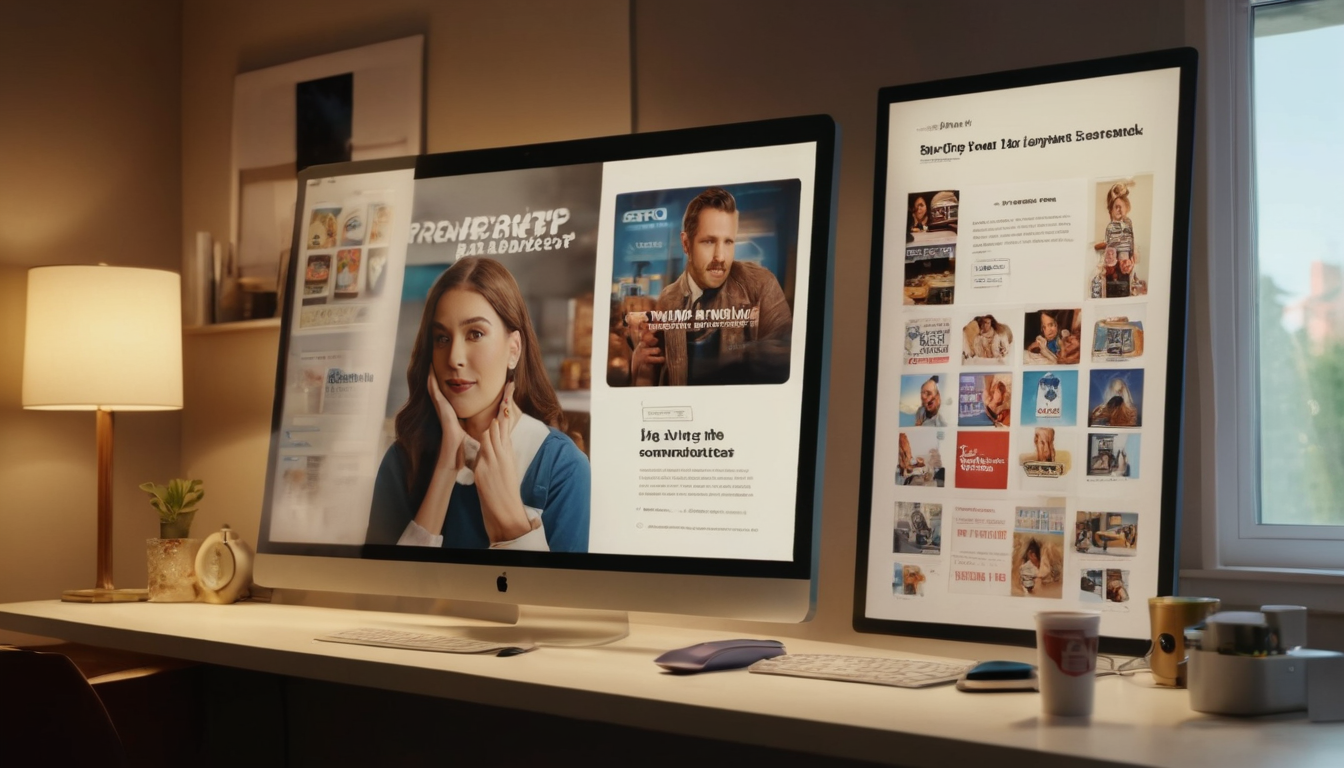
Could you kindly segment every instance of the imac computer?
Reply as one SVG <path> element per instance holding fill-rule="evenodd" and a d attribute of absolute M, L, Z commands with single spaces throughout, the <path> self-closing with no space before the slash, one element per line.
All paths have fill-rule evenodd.
<path fill-rule="evenodd" d="M 265 500 L 258 540 L 257 583 L 279 588 L 491 602 L 574 611 L 647 611 L 787 622 L 805 621 L 813 611 L 828 362 L 826 349 L 837 128 L 828 116 L 813 117 L 316 167 L 303 171 L 285 296 Z"/>
<path fill-rule="evenodd" d="M 1196 53 L 1185 49 L 882 89 L 880 95 L 854 627 L 860 631 L 1032 645 L 1036 611 L 1099 610 L 1103 648 L 1142 653 L 1149 636 L 1147 597 L 1172 594 L 1175 586 Z"/>

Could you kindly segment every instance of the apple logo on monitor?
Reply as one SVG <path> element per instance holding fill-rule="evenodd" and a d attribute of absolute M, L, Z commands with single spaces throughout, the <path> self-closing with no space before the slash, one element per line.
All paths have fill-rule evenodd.
<path fill-rule="evenodd" d="M 502 593 L 507 592 L 508 589 L 507 576 L 506 572 L 498 577 L 496 581 L 497 590 Z"/>

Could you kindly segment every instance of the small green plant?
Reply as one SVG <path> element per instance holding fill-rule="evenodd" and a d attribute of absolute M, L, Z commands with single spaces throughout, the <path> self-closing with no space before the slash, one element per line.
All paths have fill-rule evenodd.
<path fill-rule="evenodd" d="M 151 495 L 150 503 L 158 512 L 161 524 L 174 523 L 179 517 L 196 511 L 196 504 L 204 498 L 203 484 L 201 480 L 171 479 L 167 486 L 150 482 L 142 483 L 139 488 Z"/>

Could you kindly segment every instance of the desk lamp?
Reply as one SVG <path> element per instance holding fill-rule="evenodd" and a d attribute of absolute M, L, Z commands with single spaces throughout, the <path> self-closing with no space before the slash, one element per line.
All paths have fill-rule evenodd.
<path fill-rule="evenodd" d="M 61 599 L 73 602 L 127 602 L 147 599 L 147 589 L 113 589 L 112 578 L 112 485 L 113 411 L 179 410 L 183 404 L 182 346 L 179 274 L 166 271 L 101 265 L 37 267 L 29 270 L 22 398 L 23 408 L 42 410 L 91 410 L 96 412 L 97 479 L 97 588 L 64 591 Z"/>

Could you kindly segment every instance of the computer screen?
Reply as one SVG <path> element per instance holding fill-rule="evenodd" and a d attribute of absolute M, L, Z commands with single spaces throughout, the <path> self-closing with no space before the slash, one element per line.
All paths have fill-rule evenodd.
<path fill-rule="evenodd" d="M 258 583 L 307 589 L 799 621 L 812 612 L 826 377 L 826 321 L 833 209 L 835 125 L 827 116 L 317 167 L 304 173 L 285 303 L 266 495 L 258 547 Z"/>
<path fill-rule="evenodd" d="M 1103 646 L 1140 648 L 1148 635 L 1147 597 L 1171 593 L 1174 586 L 1196 53 L 1181 50 L 887 88 L 880 95 L 855 614 L 857 630 L 1030 644 L 1037 610 L 1101 610 Z"/>

